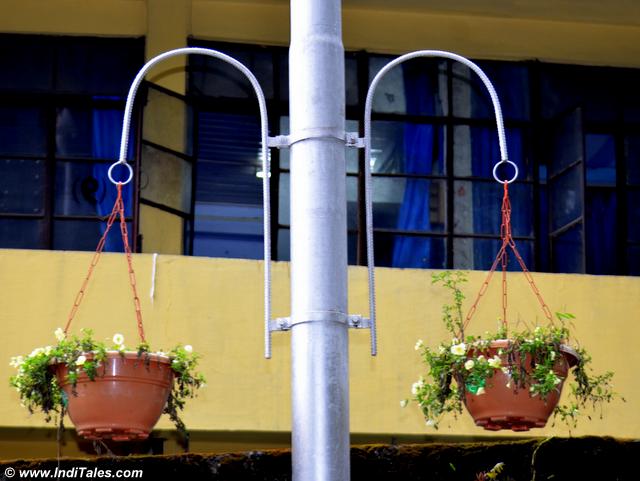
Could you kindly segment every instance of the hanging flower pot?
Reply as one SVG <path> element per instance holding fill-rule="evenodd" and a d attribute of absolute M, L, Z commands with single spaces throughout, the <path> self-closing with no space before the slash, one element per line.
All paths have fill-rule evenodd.
<path fill-rule="evenodd" d="M 568 375 L 569 369 L 579 363 L 579 356 L 573 349 L 565 345 L 559 345 L 560 356 L 553 355 L 552 368 L 546 371 L 545 376 L 552 376 L 553 389 L 546 393 L 537 392 L 534 378 L 537 365 L 530 352 L 523 354 L 518 348 L 518 343 L 511 340 L 500 339 L 492 341 L 482 347 L 473 347 L 468 353 L 466 362 L 481 363 L 487 358 L 501 369 L 494 369 L 491 377 L 474 382 L 464 382 L 461 378 L 459 383 L 465 387 L 463 402 L 477 425 L 489 430 L 510 429 L 514 431 L 526 431 L 532 428 L 544 427 L 559 402 L 564 382 Z"/>
<path fill-rule="evenodd" d="M 57 363 L 53 365 L 58 383 L 62 389 L 68 413 L 79 435 L 87 439 L 111 439 L 116 441 L 146 439 L 164 411 L 173 383 L 174 374 L 171 368 L 171 358 L 156 354 L 147 354 L 140 356 L 135 352 L 107 351 L 105 360 L 96 367 L 96 375 L 93 379 L 80 367 L 75 376 L 70 378 L 68 366 L 64 363 Z M 89 354 L 82 364 L 93 361 L 94 355 Z"/>
<path fill-rule="evenodd" d="M 584 348 L 574 349 L 567 344 L 570 333 L 564 322 L 574 317 L 570 314 L 556 313 L 557 319 L 554 324 L 508 333 L 504 325 L 494 333 L 487 332 L 482 336 L 463 335 L 466 325 L 461 309 L 465 297 L 460 287 L 466 280 L 466 274 L 456 271 L 445 271 L 433 275 L 433 282 L 444 286 L 452 291 L 454 302 L 443 307 L 443 319 L 446 327 L 455 337 L 433 349 L 419 339 L 414 348 L 420 353 L 427 368 L 427 374 L 412 385 L 412 400 L 418 404 L 429 426 L 437 427 L 447 413 L 458 415 L 466 408 L 478 426 L 492 431 L 506 429 L 521 431 L 545 426 L 549 417 L 554 415 L 571 426 L 575 426 L 581 409 L 609 402 L 617 396 L 612 390 L 611 381 L 614 373 L 594 374 L 590 369 L 591 358 Z M 571 376 L 571 390 L 564 403 L 559 403 L 563 386 Z M 400 404 L 404 407 L 410 402 L 404 399 Z"/>
<path fill-rule="evenodd" d="M 55 413 L 61 422 L 67 411 L 79 435 L 89 439 L 109 439 L 117 441 L 145 439 L 163 413 L 168 414 L 180 432 L 186 434 L 185 427 L 179 416 L 187 398 L 194 396 L 196 390 L 204 385 L 204 377 L 196 371 L 198 358 L 190 345 L 178 346 L 166 353 L 161 351 L 153 352 L 146 341 L 126 225 L 122 195 L 122 183 L 117 183 L 117 198 L 86 277 L 72 307 L 65 329 L 59 328 L 55 331 L 57 345 L 34 349 L 28 356 L 15 356 L 10 363 L 18 373 L 9 380 L 18 392 L 23 405 L 31 412 L 39 410 L 45 414 L 45 420 L 50 421 Z M 140 341 L 134 350 L 127 350 L 121 334 L 115 334 L 111 345 L 94 339 L 90 330 L 81 330 L 82 336 L 69 335 L 68 330 L 83 298 L 86 288 L 104 247 L 106 238 L 113 224 L 118 216 L 126 256 Z"/>

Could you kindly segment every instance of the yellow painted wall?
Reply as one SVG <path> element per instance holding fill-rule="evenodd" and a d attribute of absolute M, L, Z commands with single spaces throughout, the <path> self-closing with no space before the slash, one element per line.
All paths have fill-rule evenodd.
<path fill-rule="evenodd" d="M 257 261 L 202 258 L 161 255 L 158 259 L 154 302 L 149 299 L 152 255 L 141 254 L 134 257 L 148 340 L 157 349 L 165 349 L 177 342 L 190 343 L 203 355 L 203 370 L 209 382 L 199 398 L 190 403 L 184 417 L 188 426 L 195 431 L 287 433 L 290 429 L 289 333 L 274 333 L 273 360 L 263 360 L 262 313 L 262 263 Z M 446 335 L 439 320 L 441 305 L 448 300 L 444 293 L 431 286 L 429 270 L 378 269 L 379 356 L 370 358 L 368 331 L 350 332 L 351 431 L 357 434 L 411 436 L 433 435 L 415 407 L 400 409 L 399 400 L 408 397 L 411 385 L 423 371 L 413 346 L 418 338 L 433 346 Z M 640 278 L 551 274 L 535 274 L 538 284 L 552 310 L 568 310 L 576 315 L 575 330 L 579 340 L 592 351 L 597 369 L 616 371 L 615 386 L 628 400 L 607 406 L 604 419 L 584 420 L 572 435 L 612 435 L 624 438 L 640 438 L 640 389 L 635 368 L 640 362 L 640 353 L 633 346 L 640 333 Z M 62 325 L 90 260 L 91 253 L 0 250 L 1 324 L 3 332 L 0 357 L 0 380 L 10 377 L 9 357 L 30 352 L 34 347 L 54 343 L 53 330 Z M 109 338 L 116 332 L 122 332 L 130 346 L 135 343 L 135 324 L 123 255 L 105 253 L 72 328 L 91 327 L 99 338 Z M 4 383 L 0 383 L 0 428 L 45 426 L 40 416 L 31 416 L 19 406 L 17 394 Z M 532 322 L 543 320 L 540 309 L 522 274 L 510 274 L 512 317 Z M 289 263 L 274 263 L 273 316 L 289 315 Z M 499 312 L 499 282 L 488 293 L 471 325 L 479 333 L 495 326 Z M 367 313 L 366 269 L 352 266 L 349 287 L 350 313 Z M 458 422 L 444 423 L 437 434 L 470 437 L 495 436 L 475 427 L 466 413 Z M 472 271 L 467 293 L 475 293 L 485 274 Z M 529 435 L 569 435 L 568 429 L 547 427 Z M 159 428 L 170 428 L 169 420 L 162 420 Z"/>
<path fill-rule="evenodd" d="M 175 215 L 147 205 L 140 205 L 140 232 L 142 235 L 142 250 L 147 253 L 180 254 L 183 252 L 183 236 L 184 224 L 183 219 Z"/>
<path fill-rule="evenodd" d="M 400 53 L 411 50 L 432 48 L 449 49 L 478 58 L 509 59 L 525 59 L 536 58 L 544 61 L 640 67 L 640 26 L 520 17 L 517 7 L 505 7 L 504 17 L 482 16 L 475 12 L 448 14 L 431 11 L 426 1 L 418 11 L 396 10 L 390 1 L 390 9 L 345 7 L 343 17 L 344 42 L 346 49 L 365 49 L 375 52 Z M 269 2 L 197 0 L 4 0 L 0 4 L 0 32 L 87 35 L 133 36 L 147 35 L 149 42 L 147 49 L 149 55 L 174 47 L 178 43 L 186 44 L 186 36 L 180 37 L 180 30 L 195 37 L 229 41 L 282 45 L 288 45 L 289 27 L 289 10 L 286 2 Z M 177 75 L 168 83 L 179 92 L 184 87 Z"/>

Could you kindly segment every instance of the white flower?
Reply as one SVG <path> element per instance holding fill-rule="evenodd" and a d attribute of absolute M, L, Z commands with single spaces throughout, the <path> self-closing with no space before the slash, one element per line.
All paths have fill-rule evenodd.
<path fill-rule="evenodd" d="M 463 343 L 459 343 L 461 344 L 456 344 L 452 345 L 450 349 L 452 354 L 460 356 L 465 355 L 466 351 L 466 345 Z"/>
<path fill-rule="evenodd" d="M 470 370 L 474 367 L 475 364 L 473 360 L 470 359 L 466 361 L 464 365 L 465 369 Z"/>
<path fill-rule="evenodd" d="M 555 376 L 554 383 L 556 385 L 560 384 L 562 381 L 561 377 Z"/>
<path fill-rule="evenodd" d="M 400 405 L 403 409 L 404 408 L 408 405 L 408 400 L 405 399 L 400 401 Z"/>
<path fill-rule="evenodd" d="M 175 365 L 179 364 L 179 361 L 177 359 L 173 359 L 172 362 L 172 364 L 177 364 Z"/>
<path fill-rule="evenodd" d="M 120 352 L 124 352 L 126 349 L 125 345 L 123 344 L 121 344 L 117 346 L 117 350 Z"/>
<path fill-rule="evenodd" d="M 118 333 L 116 333 L 113 337 L 113 341 L 115 345 L 119 346 L 123 344 L 124 342 L 124 337 L 122 334 Z"/>
<path fill-rule="evenodd" d="M 193 349 L 194 348 L 190 345 L 186 345 L 185 344 L 184 349 L 187 353 L 192 353 Z"/>
<path fill-rule="evenodd" d="M 22 364 L 24 361 L 24 360 L 23 356 L 14 356 L 16 357 L 12 357 L 9 365 L 12 367 L 17 368 L 19 368 Z"/>
<path fill-rule="evenodd" d="M 534 330 L 534 334 L 538 335 L 542 333 L 542 328 L 539 326 L 537 326 Z"/>
<path fill-rule="evenodd" d="M 86 356 L 82 355 L 80 355 L 76 360 L 75 364 L 78 366 L 82 366 L 87 361 Z"/>
<path fill-rule="evenodd" d="M 478 356 L 477 360 L 480 362 L 484 361 L 485 360 L 485 356 L 483 355 L 479 355 L 481 356 Z"/>
<path fill-rule="evenodd" d="M 439 353 L 442 354 L 446 352 L 446 348 L 445 347 L 441 345 L 440 347 L 439 345 Z"/>
<path fill-rule="evenodd" d="M 431 419 L 429 419 L 426 421 L 426 425 L 430 427 L 435 425 L 435 421 Z"/>
<path fill-rule="evenodd" d="M 550 354 L 551 361 L 552 360 L 554 360 L 556 356 L 556 352 L 555 351 L 551 351 Z"/>
<path fill-rule="evenodd" d="M 31 358 L 35 357 L 45 352 L 43 348 L 39 347 L 40 348 L 35 348 L 29 355 L 28 357 Z"/>
<path fill-rule="evenodd" d="M 510 373 L 509 368 L 507 367 L 502 367 L 501 369 L 503 373 L 509 375 Z"/>
<path fill-rule="evenodd" d="M 421 349 L 424 345 L 424 344 L 422 340 L 423 339 L 419 339 L 416 343 L 414 347 L 415 350 L 417 351 Z"/>
<path fill-rule="evenodd" d="M 45 347 L 44 350 L 45 355 L 49 356 L 51 352 L 53 348 L 51 348 L 53 347 L 49 345 Z"/>
<path fill-rule="evenodd" d="M 54 334 L 57 340 L 60 342 L 64 340 L 66 336 L 63 329 L 59 327 L 54 332 Z"/>
<path fill-rule="evenodd" d="M 476 393 L 477 396 L 485 394 L 485 390 L 484 387 L 479 387 Z"/>
<path fill-rule="evenodd" d="M 414 383 L 413 383 L 411 392 L 414 396 L 417 395 L 418 391 L 423 387 L 424 381 L 421 379 Z"/>
<path fill-rule="evenodd" d="M 489 366 L 496 369 L 500 368 L 501 364 L 501 359 L 499 356 L 495 355 L 494 357 L 489 359 L 488 362 Z"/>

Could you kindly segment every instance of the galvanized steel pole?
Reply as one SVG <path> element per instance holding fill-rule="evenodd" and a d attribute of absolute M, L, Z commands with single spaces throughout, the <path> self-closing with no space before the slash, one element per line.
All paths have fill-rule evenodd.
<path fill-rule="evenodd" d="M 342 43 L 340 0 L 291 0 L 291 41 L 289 59 L 291 166 L 291 255 L 292 443 L 293 481 L 346 481 L 350 480 L 349 437 L 347 266 L 346 183 L 345 178 L 345 116 L 344 51 Z"/>

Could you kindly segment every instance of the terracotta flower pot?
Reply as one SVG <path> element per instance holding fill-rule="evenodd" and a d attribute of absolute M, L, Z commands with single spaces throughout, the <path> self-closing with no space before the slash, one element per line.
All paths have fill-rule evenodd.
<path fill-rule="evenodd" d="M 514 431 L 526 431 L 532 428 L 539 428 L 545 426 L 549 417 L 559 401 L 564 380 L 567 376 L 569 368 L 577 363 L 579 358 L 576 352 L 568 346 L 562 345 L 561 350 L 563 356 L 557 360 L 554 371 L 563 381 L 558 385 L 558 389 L 543 397 L 530 395 L 529 386 L 521 388 L 516 387 L 513 381 L 511 387 L 506 387 L 510 380 L 509 374 L 497 369 L 494 376 L 488 379 L 485 386 L 485 393 L 480 396 L 467 391 L 464 397 L 464 404 L 477 425 L 487 430 L 510 429 Z M 498 350 L 508 348 L 510 340 L 497 340 L 491 342 L 488 348 L 481 351 L 487 358 L 498 354 Z M 506 355 L 501 356 L 503 366 L 509 365 Z M 530 356 L 526 355 L 525 366 L 530 366 Z"/>
<path fill-rule="evenodd" d="M 75 390 L 67 379 L 68 369 L 63 363 L 54 365 L 58 380 L 68 399 L 68 413 L 79 435 L 87 439 L 110 439 L 118 441 L 146 439 L 164 410 L 172 386 L 173 374 L 168 357 L 150 354 L 148 363 L 143 357 L 139 358 L 136 352 L 126 352 L 123 357 L 119 352 L 109 351 L 107 362 L 100 366 L 93 382 L 81 369 L 78 373 L 78 378 Z M 92 358 L 90 352 L 86 358 Z"/>

